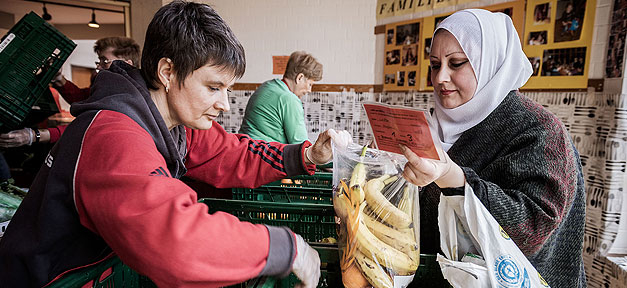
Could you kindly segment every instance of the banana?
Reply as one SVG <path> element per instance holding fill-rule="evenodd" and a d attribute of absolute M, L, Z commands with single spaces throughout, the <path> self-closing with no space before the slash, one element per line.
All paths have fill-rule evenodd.
<path fill-rule="evenodd" d="M 414 273 L 419 266 L 409 256 L 387 244 L 372 234 L 365 224 L 363 219 L 360 219 L 360 224 L 358 228 L 356 236 L 357 242 L 357 249 L 362 251 L 362 253 L 368 256 L 373 255 L 380 264 L 392 270 L 399 275 L 409 275 Z M 363 213 L 361 213 L 360 218 L 363 218 Z"/>
<path fill-rule="evenodd" d="M 393 288 L 394 286 L 390 277 L 383 269 L 382 267 L 375 262 L 359 251 L 356 251 L 355 255 L 355 259 L 361 270 L 366 278 L 374 288 Z"/>
<path fill-rule="evenodd" d="M 414 202 L 415 192 L 417 187 L 413 186 L 407 186 L 404 190 L 404 194 L 399 208 L 404 212 L 413 220 Z M 420 253 L 419 246 L 420 245 L 416 244 L 416 249 L 404 250 L 400 250 L 405 252 L 408 256 L 418 264 L 420 260 Z M 414 228 L 405 229 L 401 230 L 401 233 L 411 238 L 409 239 L 415 240 L 416 236 L 414 232 Z"/>
<path fill-rule="evenodd" d="M 384 182 L 379 178 L 375 178 L 368 181 L 364 188 L 365 196 L 365 200 L 372 211 L 381 219 L 387 223 L 399 229 L 406 228 L 411 228 L 412 221 L 411 217 L 392 204 L 381 192 L 385 186 Z"/>
<path fill-rule="evenodd" d="M 336 195 L 333 200 L 334 208 L 336 214 L 343 222 L 347 220 L 348 215 L 347 215 L 349 210 L 348 210 L 351 205 L 350 200 L 343 194 L 336 194 Z"/>
<path fill-rule="evenodd" d="M 365 193 L 362 187 L 364 187 L 361 185 L 355 185 L 350 187 L 350 199 L 353 204 L 358 205 L 359 205 L 364 202 L 365 198 Z"/>
<path fill-rule="evenodd" d="M 415 261 L 417 260 L 411 257 L 413 251 L 417 251 L 419 248 L 414 238 L 413 231 L 413 229 L 407 229 L 411 231 L 406 232 L 402 232 L 388 226 L 382 223 L 377 221 L 370 216 L 365 213 L 363 215 L 363 221 L 369 230 L 379 239 L 385 243 L 402 252 L 406 254 Z"/>
<path fill-rule="evenodd" d="M 402 211 L 406 213 L 409 217 L 411 219 L 413 215 L 412 211 L 413 205 L 413 196 L 409 188 L 409 186 L 405 186 L 403 190 L 403 196 L 399 204 L 398 208 Z"/>
<path fill-rule="evenodd" d="M 355 185 L 361 185 L 361 186 L 365 185 L 366 181 L 366 176 L 367 172 L 365 164 L 363 162 L 367 149 L 367 145 L 363 147 L 360 156 L 359 162 L 355 165 L 350 181 L 350 183 L 349 187 L 353 187 Z"/>

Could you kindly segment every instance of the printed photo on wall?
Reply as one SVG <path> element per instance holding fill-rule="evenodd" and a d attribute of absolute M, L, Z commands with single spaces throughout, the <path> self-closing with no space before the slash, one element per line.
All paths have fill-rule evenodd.
<path fill-rule="evenodd" d="M 542 4 L 539 4 L 535 6 L 534 11 L 534 20 L 533 24 L 536 25 L 549 24 L 550 22 L 550 18 L 551 12 L 550 14 L 551 8 L 550 3 L 546 3 Z"/>
<path fill-rule="evenodd" d="M 623 63 L 625 48 L 625 43 L 627 31 L 627 0 L 615 0 L 613 9 L 612 18 L 610 22 L 610 32 L 606 64 L 606 78 L 619 78 L 623 76 Z"/>
<path fill-rule="evenodd" d="M 400 62 L 400 50 L 398 49 L 394 49 L 396 50 L 393 50 L 386 52 L 386 65 L 392 65 L 399 64 Z"/>
<path fill-rule="evenodd" d="M 606 78 L 618 78 L 622 77 L 623 64 L 624 46 L 626 35 L 625 31 L 618 34 L 610 35 L 609 40 L 608 47 L 608 51 L 606 65 Z"/>
<path fill-rule="evenodd" d="M 393 44 L 394 36 L 394 30 L 392 29 L 388 29 L 387 32 L 387 43 L 388 45 L 392 45 Z"/>
<path fill-rule="evenodd" d="M 507 15 L 511 18 L 513 13 L 513 9 L 512 7 L 508 7 L 508 8 L 501 9 L 499 10 L 495 10 L 491 12 L 499 12 L 503 13 Z"/>
<path fill-rule="evenodd" d="M 583 75 L 586 58 L 586 47 L 578 47 L 576 48 L 555 49 L 545 50 L 544 51 L 542 62 L 542 76 L 572 76 Z"/>
<path fill-rule="evenodd" d="M 405 71 L 397 71 L 397 86 L 404 86 L 405 82 Z"/>
<path fill-rule="evenodd" d="M 395 74 L 385 74 L 385 82 L 383 83 L 388 84 L 395 84 Z"/>
<path fill-rule="evenodd" d="M 402 65 L 405 66 L 410 66 L 417 65 L 417 45 L 411 45 L 407 46 L 402 47 Z"/>
<path fill-rule="evenodd" d="M 447 17 L 449 16 L 447 15 L 448 16 L 437 17 L 435 18 L 434 25 L 434 33 L 435 31 L 435 30 L 442 21 Z"/>
<path fill-rule="evenodd" d="M 540 67 L 541 61 L 540 57 L 528 57 L 533 69 L 533 73 L 532 76 L 538 76 L 539 69 Z"/>
<path fill-rule="evenodd" d="M 407 75 L 407 80 L 408 86 L 415 86 L 416 82 L 416 71 L 409 71 Z"/>
<path fill-rule="evenodd" d="M 396 26 L 396 45 L 408 45 L 413 44 L 418 42 L 419 36 L 419 23 L 412 23 L 410 24 L 400 25 Z"/>
<path fill-rule="evenodd" d="M 424 51 L 424 59 L 429 59 L 430 52 L 431 46 L 431 42 L 432 38 L 427 38 L 426 40 L 425 38 Z"/>
<path fill-rule="evenodd" d="M 556 20 L 554 28 L 554 43 L 579 40 L 581 33 L 584 19 L 586 0 L 558 0 L 556 11 Z"/>
<path fill-rule="evenodd" d="M 547 31 L 538 31 L 536 32 L 530 32 L 528 38 L 528 45 L 543 45 L 547 43 Z"/>

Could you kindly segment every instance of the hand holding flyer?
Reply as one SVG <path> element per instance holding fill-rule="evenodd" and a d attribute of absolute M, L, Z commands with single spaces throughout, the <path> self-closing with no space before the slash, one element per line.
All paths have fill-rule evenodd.
<path fill-rule="evenodd" d="M 436 133 L 430 123 L 430 116 L 428 112 L 420 109 L 389 105 L 380 103 L 363 103 L 378 149 L 399 154 L 403 154 L 399 145 L 404 145 L 410 149 L 420 157 L 442 161 L 446 161 L 442 154 L 441 144 L 435 133 Z"/>

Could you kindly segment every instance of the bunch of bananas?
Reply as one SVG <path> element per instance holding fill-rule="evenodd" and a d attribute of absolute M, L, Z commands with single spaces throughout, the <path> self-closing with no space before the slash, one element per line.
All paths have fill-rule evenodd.
<path fill-rule="evenodd" d="M 340 181 L 339 190 L 334 195 L 334 207 L 342 224 L 340 234 L 346 234 L 339 238 L 344 242 L 341 246 L 341 263 L 343 282 L 346 287 L 367 287 L 371 285 L 376 288 L 385 287 L 393 288 L 393 276 L 413 275 L 418 267 L 419 261 L 419 246 L 416 240 L 414 225 L 414 199 L 417 187 L 407 184 L 403 178 L 399 176 L 384 175 L 367 180 L 367 168 L 362 161 L 366 150 L 365 146 L 361 155 L 361 160 L 354 169 L 348 186 L 344 180 Z"/>

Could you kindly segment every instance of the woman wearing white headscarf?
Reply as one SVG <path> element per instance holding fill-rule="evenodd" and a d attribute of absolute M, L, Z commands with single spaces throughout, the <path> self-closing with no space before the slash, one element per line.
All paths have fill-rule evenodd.
<path fill-rule="evenodd" d="M 437 210 L 440 192 L 446 195 L 463 195 L 463 185 L 470 185 L 479 199 L 511 237 L 551 287 L 586 287 L 582 256 L 585 215 L 585 193 L 579 157 L 564 126 L 557 117 L 518 92 L 532 74 L 532 68 L 522 49 L 518 35 L 509 17 L 504 14 L 469 8 L 447 17 L 434 32 L 430 58 L 436 106 L 434 115 L 438 126 L 439 137 L 449 158 L 446 164 L 423 159 L 405 148 L 404 152 L 409 161 L 404 170 L 404 177 L 418 186 L 426 186 L 421 196 L 421 252 L 434 253 L 440 249 L 437 223 Z"/>

